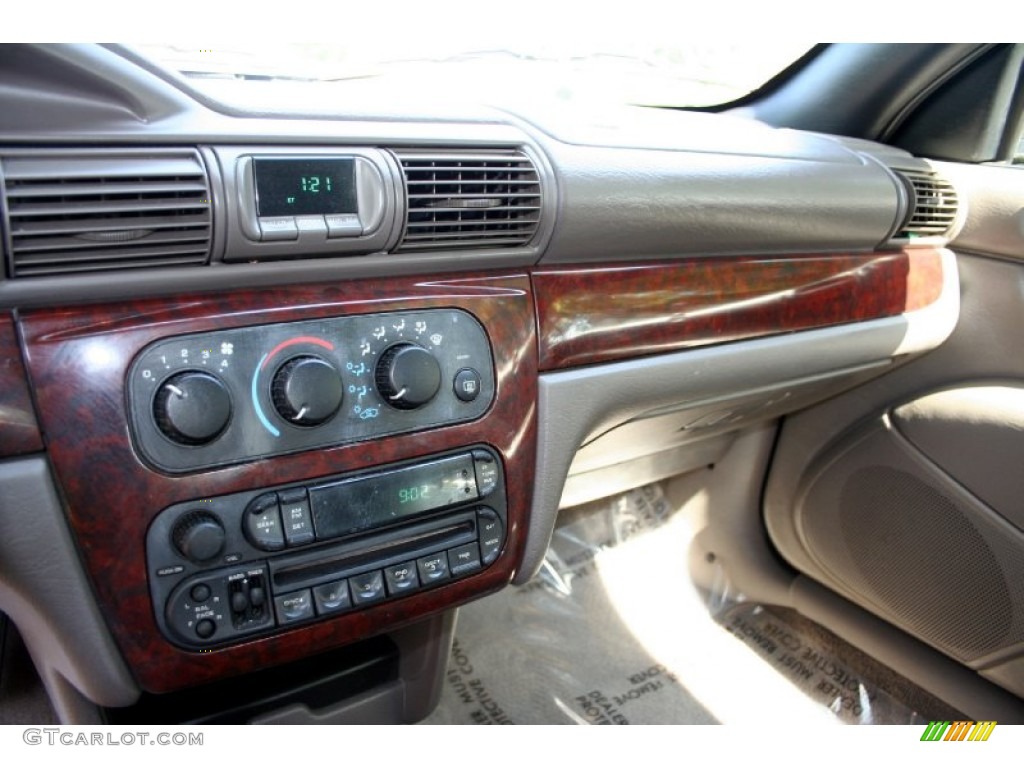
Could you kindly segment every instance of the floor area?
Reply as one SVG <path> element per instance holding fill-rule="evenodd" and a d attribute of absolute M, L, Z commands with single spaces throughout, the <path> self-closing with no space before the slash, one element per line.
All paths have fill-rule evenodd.
<path fill-rule="evenodd" d="M 542 572 L 530 582 L 461 609 L 442 702 L 427 724 L 511 723 L 660 724 L 758 723 L 794 716 L 823 722 L 912 724 L 955 717 L 953 710 L 789 609 L 732 602 L 726 589 L 701 593 L 692 586 L 686 567 L 691 532 L 682 516 L 675 514 L 661 486 L 656 484 L 563 512 Z"/>
<path fill-rule="evenodd" d="M 29 724 L 49 725 L 58 722 L 34 666 L 21 638 L 4 615 L 0 614 L 0 725 Z"/>

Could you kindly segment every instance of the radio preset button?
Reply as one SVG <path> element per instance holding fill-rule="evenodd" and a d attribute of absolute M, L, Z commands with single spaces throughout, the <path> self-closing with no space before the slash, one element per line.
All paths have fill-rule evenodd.
<path fill-rule="evenodd" d="M 317 613 L 321 615 L 350 608 L 351 604 L 348 582 L 342 578 L 342 580 L 318 586 L 313 588 L 313 593 L 316 605 Z"/>
<path fill-rule="evenodd" d="M 500 552 L 504 538 L 502 522 L 493 510 L 485 508 L 478 511 L 478 533 L 481 558 L 484 565 L 489 565 L 496 560 Z"/>
<path fill-rule="evenodd" d="M 389 594 L 398 595 L 415 590 L 419 585 L 416 562 L 409 561 L 399 564 L 390 566 L 384 569 L 384 572 Z"/>
<path fill-rule="evenodd" d="M 353 602 L 357 605 L 361 605 L 375 602 L 383 598 L 385 594 L 384 579 L 382 573 L 378 570 L 352 577 L 349 580 Z"/>
<path fill-rule="evenodd" d="M 460 576 L 478 570 L 482 567 L 481 563 L 479 546 L 475 543 L 471 543 L 447 551 L 451 574 L 454 576 Z"/>
<path fill-rule="evenodd" d="M 430 555 L 420 558 L 416 562 L 417 568 L 421 582 L 426 585 L 446 580 L 449 576 L 448 558 L 445 552 L 441 552 L 436 554 Z"/>
<path fill-rule="evenodd" d="M 285 538 L 276 494 L 271 493 L 262 495 L 249 504 L 243 520 L 244 535 L 256 547 L 265 551 L 276 551 L 285 548 Z"/>
<path fill-rule="evenodd" d="M 275 597 L 275 604 L 278 620 L 282 624 L 292 623 L 312 618 L 314 614 L 311 591 L 307 589 L 302 591 Z"/>
<path fill-rule="evenodd" d="M 286 541 L 289 546 L 297 546 L 313 542 L 315 537 L 311 518 L 309 502 L 304 488 L 279 493 L 280 508 Z"/>

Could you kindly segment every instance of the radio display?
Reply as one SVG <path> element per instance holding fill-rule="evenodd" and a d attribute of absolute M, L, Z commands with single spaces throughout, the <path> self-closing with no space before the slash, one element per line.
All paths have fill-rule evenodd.
<path fill-rule="evenodd" d="M 319 538 L 337 537 L 363 531 L 397 522 L 420 514 L 477 499 L 478 493 L 472 457 L 464 454 L 405 468 L 309 489 L 315 530 Z"/>
<path fill-rule="evenodd" d="M 253 162 L 258 212 L 259 216 L 289 216 L 358 213 L 354 158 L 255 158 Z"/>

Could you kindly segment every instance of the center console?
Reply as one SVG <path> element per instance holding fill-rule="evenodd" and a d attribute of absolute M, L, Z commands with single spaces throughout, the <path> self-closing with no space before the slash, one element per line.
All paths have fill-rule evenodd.
<path fill-rule="evenodd" d="M 135 680 L 148 697 L 202 691 L 221 680 L 294 665 L 377 637 L 398 651 L 385 677 L 396 700 L 427 700 L 444 671 L 454 607 L 508 585 L 522 561 L 535 467 L 537 340 L 531 283 L 527 275 L 491 273 L 453 277 L 429 276 L 245 291 L 25 312 L 21 324 L 50 462 L 64 493 L 68 519 L 103 617 Z M 423 681 L 419 694 L 409 692 L 411 681 Z"/>

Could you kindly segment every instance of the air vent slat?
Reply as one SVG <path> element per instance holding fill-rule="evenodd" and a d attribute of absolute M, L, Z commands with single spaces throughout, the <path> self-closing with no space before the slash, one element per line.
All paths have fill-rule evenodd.
<path fill-rule="evenodd" d="M 17 222 L 11 217 L 11 233 L 13 237 L 44 236 L 58 234 L 92 233 L 149 230 L 173 228 L 186 228 L 205 227 L 209 225 L 209 217 L 205 215 L 180 215 L 178 216 L 137 216 L 118 218 L 86 219 L 80 218 L 56 221 L 23 221 Z"/>
<path fill-rule="evenodd" d="M 463 162 L 471 164 L 486 164 L 519 163 L 532 167 L 532 162 L 517 150 L 504 150 L 492 152 L 485 150 L 424 150 L 420 151 L 412 150 L 401 150 L 397 152 L 404 163 L 444 163 Z"/>
<path fill-rule="evenodd" d="M 895 171 L 904 181 L 911 203 L 909 212 L 896 237 L 904 239 L 946 235 L 956 223 L 959 206 L 959 202 L 956 191 L 951 183 L 934 172 L 928 171 L 899 169 Z"/>
<path fill-rule="evenodd" d="M 489 229 L 475 228 L 467 230 L 464 224 L 445 225 L 443 229 L 439 230 L 433 227 L 429 228 L 422 228 L 417 231 L 411 231 L 407 233 L 407 240 L 431 238 L 438 239 L 446 239 L 500 237 L 507 237 L 513 234 L 521 235 L 530 233 L 534 229 L 535 223 L 525 223 L 521 226 L 493 226 Z"/>
<path fill-rule="evenodd" d="M 411 195 L 439 195 L 444 194 L 425 190 L 437 187 L 443 188 L 449 186 L 454 189 L 465 190 L 455 194 L 472 195 L 481 193 L 491 193 L 503 195 L 532 196 L 536 197 L 538 193 L 522 192 L 518 189 L 531 189 L 537 187 L 537 180 L 521 181 L 496 181 L 492 179 L 483 180 L 466 174 L 466 178 L 458 179 L 446 179 L 412 180 L 408 182 Z"/>
<path fill-rule="evenodd" d="M 467 204 L 466 207 L 454 206 L 456 207 L 427 206 L 427 210 L 432 213 L 489 213 L 507 211 L 505 212 L 517 211 L 526 212 L 540 210 L 539 206 L 530 206 L 500 205 L 492 206 L 488 205 L 472 206 Z"/>
<path fill-rule="evenodd" d="M 51 184 L 68 180 L 101 178 L 110 179 L 153 179 L 169 177 L 194 177 L 205 178 L 205 173 L 195 153 L 184 151 L 155 152 L 135 154 L 99 153 L 87 156 L 70 152 L 66 155 L 12 156 L 4 160 L 5 179 L 9 182 L 22 182 L 43 181 Z"/>
<path fill-rule="evenodd" d="M 31 199 L 43 197 L 61 198 L 83 196 L 95 196 L 97 192 L 97 184 L 102 182 L 103 196 L 128 194 L 133 195 L 179 193 L 205 193 L 207 188 L 203 179 L 198 177 L 193 179 L 167 182 L 155 182 L 140 181 L 136 183 L 124 183 L 119 178 L 103 180 L 95 179 L 90 183 L 35 183 L 31 184 L 21 183 L 8 191 L 8 199 Z M 13 181 L 8 177 L 9 184 Z"/>
<path fill-rule="evenodd" d="M 409 196 L 417 200 L 450 199 L 473 199 L 481 196 L 480 195 L 463 192 L 455 193 L 423 193 L 417 192 Z M 533 199 L 539 201 L 539 196 L 534 192 L 503 192 L 501 196 L 507 198 Z"/>
<path fill-rule="evenodd" d="M 122 261 L 141 258 L 182 255 L 201 255 L 206 251 L 197 244 L 182 244 L 178 245 L 155 247 L 142 247 L 103 254 L 102 261 Z M 81 253 L 70 257 L 66 254 L 55 255 L 44 253 L 36 253 L 26 257 L 23 263 L 27 266 L 58 265 L 63 263 L 72 264 L 80 264 L 98 260 L 96 253 Z"/>
<path fill-rule="evenodd" d="M 28 258 L 30 254 L 42 252 L 66 252 L 69 259 L 73 259 L 73 252 L 89 250 L 111 252 L 110 244 L 106 242 L 59 236 L 41 238 L 33 238 L 16 244 L 19 253 L 24 254 L 23 260 Z M 159 247 L 165 243 L 171 245 L 178 243 L 187 243 L 202 244 L 207 242 L 209 236 L 203 231 L 197 230 L 192 232 L 179 232 L 167 231 L 155 232 L 144 239 L 125 239 L 117 250 L 119 252 L 144 242 L 148 247 Z"/>
<path fill-rule="evenodd" d="M 395 152 L 404 171 L 407 194 L 407 214 L 405 232 L 398 250 L 431 249 L 507 248 L 525 246 L 536 236 L 540 223 L 542 204 L 540 180 L 533 162 L 519 150 L 487 150 L 475 151 L 438 149 Z"/>
<path fill-rule="evenodd" d="M 531 168 L 497 168 L 485 166 L 470 166 L 433 166 L 409 167 L 409 170 L 424 174 L 434 178 L 424 178 L 423 183 L 448 178 L 458 178 L 462 176 L 468 176 L 475 177 L 477 173 L 485 175 L 477 177 L 482 181 L 529 181 L 534 172 Z"/>
<path fill-rule="evenodd" d="M 18 154 L 0 158 L 5 186 L 12 275 L 18 277 L 100 270 L 207 263 L 212 233 L 212 213 L 208 180 L 201 158 L 196 150 L 110 151 L 71 150 L 34 155 Z"/>

